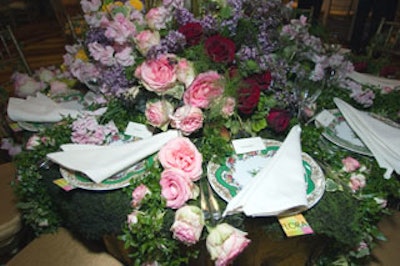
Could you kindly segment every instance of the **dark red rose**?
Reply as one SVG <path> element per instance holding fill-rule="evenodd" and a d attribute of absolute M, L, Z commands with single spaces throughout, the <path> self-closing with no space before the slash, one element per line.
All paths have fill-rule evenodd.
<path fill-rule="evenodd" d="M 280 109 L 272 108 L 266 118 L 269 127 L 276 132 L 279 133 L 286 131 L 289 125 L 291 117 L 289 111 L 282 109 Z"/>
<path fill-rule="evenodd" d="M 382 67 L 382 69 L 380 70 L 380 74 L 379 74 L 381 77 L 392 78 L 396 76 L 398 70 L 396 66 L 390 65 L 389 65 Z"/>
<path fill-rule="evenodd" d="M 246 114 L 251 114 L 255 109 L 256 108 L 260 98 L 260 95 L 261 91 L 259 86 L 254 80 L 248 79 L 243 82 L 238 91 L 238 109 L 241 113 Z"/>
<path fill-rule="evenodd" d="M 192 22 L 194 23 L 188 23 L 178 29 L 179 32 L 185 36 L 186 41 L 189 46 L 193 46 L 199 44 L 203 36 L 203 29 L 200 23 Z"/>
<path fill-rule="evenodd" d="M 366 62 L 355 62 L 357 63 L 353 63 L 354 69 L 354 70 L 358 72 L 363 73 L 367 71 L 368 63 Z"/>
<path fill-rule="evenodd" d="M 227 38 L 223 37 L 219 35 L 215 35 L 210 37 L 205 41 L 205 48 L 208 55 L 214 62 L 221 63 L 228 63 L 233 61 L 234 60 L 235 50 L 235 45 L 233 41 Z"/>
<path fill-rule="evenodd" d="M 268 90 L 271 84 L 272 79 L 271 72 L 268 71 L 263 73 L 257 74 L 250 76 L 250 80 L 251 79 L 259 85 L 261 91 L 265 91 Z"/>

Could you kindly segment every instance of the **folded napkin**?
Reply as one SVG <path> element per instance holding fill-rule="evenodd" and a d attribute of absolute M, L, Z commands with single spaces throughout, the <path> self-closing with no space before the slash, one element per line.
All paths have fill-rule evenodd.
<path fill-rule="evenodd" d="M 400 175 L 400 129 L 389 125 L 371 116 L 366 112 L 360 111 L 338 98 L 334 98 L 334 101 L 337 106 L 350 126 L 371 152 L 377 161 L 380 167 L 387 170 L 383 177 L 389 178 L 394 170 Z"/>
<path fill-rule="evenodd" d="M 9 118 L 14 121 L 39 122 L 57 122 L 63 119 L 64 117 L 69 115 L 74 118 L 78 115 L 83 108 L 83 106 L 76 101 L 72 101 L 61 103 L 57 103 L 45 95 L 38 92 L 35 97 L 29 96 L 25 99 L 10 97 L 8 104 L 7 111 Z"/>
<path fill-rule="evenodd" d="M 279 215 L 290 212 L 298 212 L 307 208 L 307 196 L 306 191 L 307 187 L 304 176 L 304 169 L 302 164 L 302 160 L 300 138 L 301 129 L 299 125 L 295 125 L 291 130 L 285 140 L 276 153 L 249 183 L 234 197 L 229 202 L 222 216 L 230 215 L 239 212 L 243 212 L 248 216 L 272 216 Z"/>
<path fill-rule="evenodd" d="M 175 130 L 170 130 L 136 142 L 118 145 L 103 146 L 79 144 L 69 144 L 61 145 L 62 151 L 47 154 L 47 158 L 55 162 L 68 169 L 79 171 L 85 174 L 96 183 L 99 183 L 115 174 L 124 170 L 143 159 L 155 153 L 165 144 L 170 140 L 178 136 L 178 132 Z"/>
<path fill-rule="evenodd" d="M 369 74 L 361 73 L 354 71 L 350 73 L 346 76 L 352 79 L 356 82 L 360 84 L 376 86 L 381 88 L 381 89 L 385 88 L 389 88 L 393 90 L 400 87 L 400 80 L 390 79 L 382 77 L 374 76 Z"/>

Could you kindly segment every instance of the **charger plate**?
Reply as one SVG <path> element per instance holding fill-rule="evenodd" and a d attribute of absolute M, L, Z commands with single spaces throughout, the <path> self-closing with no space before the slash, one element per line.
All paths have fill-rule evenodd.
<path fill-rule="evenodd" d="M 215 192 L 224 200 L 228 202 L 260 171 L 262 166 L 276 153 L 282 143 L 280 141 L 264 139 L 266 149 L 262 150 L 238 155 L 236 154 L 226 158 L 223 164 L 218 164 L 210 162 L 207 167 L 207 174 L 208 180 Z M 325 178 L 322 170 L 312 157 L 303 152 L 302 154 L 303 166 L 305 170 L 305 181 L 307 184 L 307 207 L 308 209 L 312 207 L 320 200 L 324 193 L 325 187 Z"/>

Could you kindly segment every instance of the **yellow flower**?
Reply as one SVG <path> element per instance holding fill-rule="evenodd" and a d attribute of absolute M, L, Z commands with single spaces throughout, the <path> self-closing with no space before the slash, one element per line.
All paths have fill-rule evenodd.
<path fill-rule="evenodd" d="M 109 4 L 105 5 L 102 6 L 102 11 L 105 12 L 109 12 L 116 6 L 123 6 L 124 4 L 120 1 L 115 1 L 117 2 L 113 2 Z"/>
<path fill-rule="evenodd" d="M 143 7 L 143 5 L 142 1 L 138 0 L 129 0 L 129 4 L 134 8 L 139 11 L 142 11 Z"/>
<path fill-rule="evenodd" d="M 81 49 L 76 53 L 75 58 L 77 59 L 81 59 L 83 61 L 88 61 L 88 58 L 84 50 L 85 49 Z"/>

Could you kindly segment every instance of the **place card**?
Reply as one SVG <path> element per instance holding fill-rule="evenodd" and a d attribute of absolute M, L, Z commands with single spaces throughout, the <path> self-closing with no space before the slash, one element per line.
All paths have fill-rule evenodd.
<path fill-rule="evenodd" d="M 70 191 L 74 189 L 75 189 L 75 187 L 68 183 L 68 181 L 63 178 L 59 178 L 61 179 L 57 179 L 52 182 L 66 191 Z"/>
<path fill-rule="evenodd" d="M 327 110 L 323 110 L 317 115 L 315 119 L 317 123 L 324 127 L 328 127 L 332 122 L 335 118 L 335 117 L 332 113 Z"/>
<path fill-rule="evenodd" d="M 129 122 L 125 131 L 125 134 L 128 135 L 140 138 L 141 139 L 145 139 L 151 137 L 153 134 L 147 127 L 146 125 L 139 123 L 133 122 Z"/>
<path fill-rule="evenodd" d="M 278 219 L 286 235 L 289 237 L 302 235 L 313 234 L 314 232 L 302 214 L 298 214 L 293 216 L 278 217 Z"/>
<path fill-rule="evenodd" d="M 253 137 L 249 138 L 245 138 L 233 140 L 232 143 L 236 154 L 241 154 L 256 151 L 262 150 L 266 148 L 265 145 L 264 141 L 259 137 Z"/>

